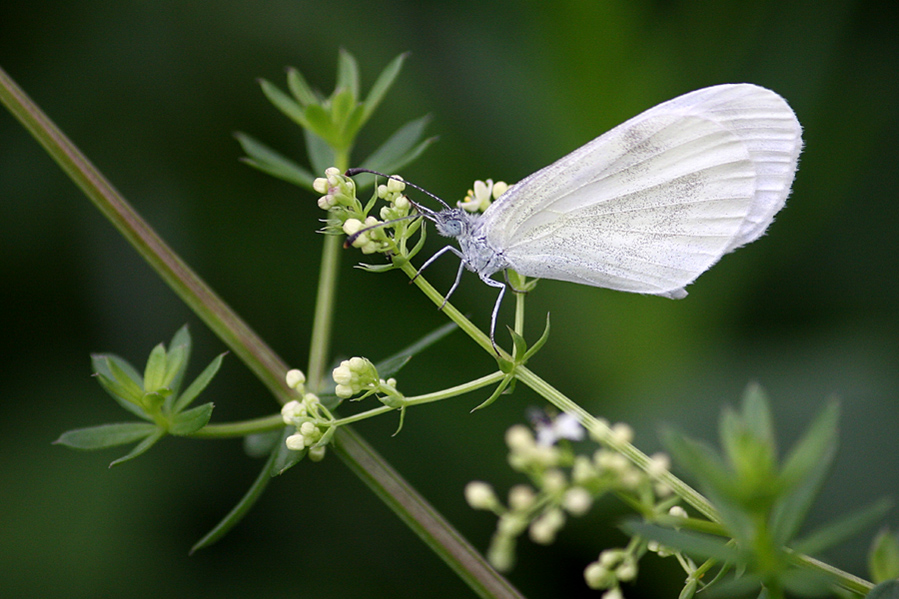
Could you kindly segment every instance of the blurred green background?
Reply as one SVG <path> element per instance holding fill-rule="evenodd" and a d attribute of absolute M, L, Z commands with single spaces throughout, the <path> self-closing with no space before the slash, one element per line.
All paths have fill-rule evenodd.
<path fill-rule="evenodd" d="M 832 518 L 882 495 L 899 496 L 895 427 L 899 413 L 899 238 L 899 171 L 895 146 L 899 133 L 899 5 L 892 1 L 778 1 L 359 2 L 37 1 L 0 4 L 0 63 L 184 258 L 292 365 L 305 366 L 320 241 L 315 197 L 240 164 L 233 131 L 242 130 L 302 160 L 302 134 L 264 99 L 254 79 L 262 76 L 283 86 L 285 65 L 297 66 L 317 88 L 330 92 L 340 46 L 358 56 L 366 90 L 382 67 L 399 52 L 412 51 L 401 78 L 365 131 L 356 155 L 362 158 L 405 121 L 429 113 L 440 141 L 402 174 L 450 201 L 461 198 L 476 177 L 516 181 L 646 108 L 693 89 L 723 82 L 752 82 L 774 89 L 790 101 L 804 127 L 806 143 L 793 195 L 765 238 L 720 262 L 678 302 L 546 281 L 529 297 L 529 334 L 538 336 L 546 311 L 552 311 L 553 337 L 531 366 L 593 413 L 634 425 L 638 447 L 655 452 L 659 423 L 668 422 L 711 441 L 721 406 L 735 403 L 749 380 L 768 388 L 785 448 L 831 395 L 842 398 L 841 457 L 809 524 Z M 465 597 L 471 594 L 337 459 L 299 466 L 273 484 L 248 518 L 220 543 L 189 558 L 186 550 L 234 505 L 262 464 L 243 455 L 240 443 L 167 439 L 138 461 L 107 471 L 117 453 L 82 454 L 49 445 L 65 429 L 127 419 L 91 378 L 89 352 L 113 351 L 136 363 L 186 321 L 195 335 L 194 373 L 224 348 L 141 261 L 7 112 L 0 114 L 0 286 L 3 366 L 0 375 L 0 596 Z M 486 548 L 495 519 L 465 506 L 461 490 L 472 478 L 493 481 L 502 491 L 520 480 L 507 469 L 502 435 L 537 399 L 523 387 L 487 410 L 468 414 L 485 396 L 467 397 L 411 411 L 401 434 L 394 438 L 395 417 L 366 422 L 357 429 L 479 548 Z M 378 277 L 351 268 L 360 255 L 347 251 L 340 287 L 334 357 L 385 357 L 445 320 L 398 272 Z M 522 542 L 512 581 L 529 597 L 596 597 L 582 582 L 581 570 L 601 549 L 625 542 L 614 524 L 624 511 L 611 499 L 570 525 L 549 549 Z M 401 389 L 413 395 L 457 383 L 493 370 L 495 363 L 460 334 L 417 358 L 399 375 Z M 204 397 L 215 402 L 218 423 L 271 413 L 277 406 L 237 359 L 231 355 Z M 672 560 L 648 559 L 628 597 L 675 597 L 682 577 Z M 495 295 L 469 274 L 453 300 L 485 327 Z M 869 533 L 824 557 L 862 576 Z M 438 289 L 449 288 L 457 263 L 445 258 L 427 272 Z"/>

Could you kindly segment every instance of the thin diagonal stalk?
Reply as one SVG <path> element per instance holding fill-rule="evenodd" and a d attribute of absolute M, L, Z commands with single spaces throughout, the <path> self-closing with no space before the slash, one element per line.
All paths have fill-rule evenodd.
<path fill-rule="evenodd" d="M 0 68 L 0 100 L 37 140 L 98 208 L 172 288 L 267 386 L 281 403 L 288 401 L 292 392 L 284 382 L 285 364 L 158 236 L 75 146 Z M 504 578 L 486 564 L 473 547 L 447 522 L 370 446 L 349 427 L 342 427 L 335 435 L 335 453 L 482 598 L 514 598 L 522 597 Z"/>

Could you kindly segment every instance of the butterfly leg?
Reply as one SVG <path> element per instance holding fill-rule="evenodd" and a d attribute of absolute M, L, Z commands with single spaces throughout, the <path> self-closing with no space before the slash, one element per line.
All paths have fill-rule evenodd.
<path fill-rule="evenodd" d="M 500 281 L 497 281 L 486 276 L 482 276 L 481 279 L 484 283 L 492 287 L 500 289 L 498 296 L 491 315 L 490 334 L 490 340 L 495 352 L 499 354 L 498 348 L 495 341 L 495 330 L 498 317 L 498 312 L 507 288 L 506 284 Z"/>
<path fill-rule="evenodd" d="M 464 256 L 457 248 L 448 245 L 437 252 L 426 261 L 416 273 L 414 277 L 410 281 L 414 281 L 421 273 L 425 269 L 439 257 L 448 251 L 453 253 L 460 258 L 460 263 L 455 280 L 448 292 L 445 294 L 443 302 L 438 309 L 442 310 L 445 306 L 448 300 L 457 288 L 460 282 L 462 273 L 465 267 L 466 263 Z"/>

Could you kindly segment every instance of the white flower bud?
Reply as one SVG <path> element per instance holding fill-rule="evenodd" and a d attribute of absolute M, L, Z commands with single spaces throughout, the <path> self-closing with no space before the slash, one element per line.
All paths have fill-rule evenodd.
<path fill-rule="evenodd" d="M 313 182 L 313 190 L 320 194 L 327 194 L 329 187 L 328 180 L 325 178 L 316 178 Z"/>
<path fill-rule="evenodd" d="M 402 192 L 406 186 L 404 181 L 397 174 L 388 179 L 387 183 L 387 187 L 390 192 L 395 193 Z"/>
<path fill-rule="evenodd" d="M 685 509 L 682 506 L 676 505 L 670 508 L 668 512 L 669 515 L 684 518 L 688 518 L 688 515 Z"/>
<path fill-rule="evenodd" d="M 591 589 L 603 589 L 614 583 L 614 578 L 609 571 L 598 562 L 592 562 L 584 569 L 584 577 L 587 584 Z"/>
<path fill-rule="evenodd" d="M 514 425 L 507 430 L 505 436 L 505 441 L 507 445 L 511 450 L 516 451 L 527 450 L 535 445 L 534 437 L 530 430 L 525 425 Z"/>
<path fill-rule="evenodd" d="M 651 456 L 651 461 L 646 473 L 655 478 L 656 478 L 670 471 L 671 461 L 668 455 L 661 453 L 656 453 Z"/>
<path fill-rule="evenodd" d="M 297 389 L 301 386 L 306 382 L 305 376 L 301 370 L 297 369 L 292 369 L 287 372 L 286 377 L 286 382 L 288 386 L 293 389 Z"/>
<path fill-rule="evenodd" d="M 618 588 L 614 588 L 605 592 L 601 597 L 601 599 L 624 599 L 622 591 Z"/>
<path fill-rule="evenodd" d="M 566 476 L 561 470 L 555 468 L 545 471 L 542 482 L 542 486 L 547 492 L 552 493 L 558 492 L 565 488 L 567 484 Z"/>
<path fill-rule="evenodd" d="M 320 446 L 312 447 L 308 449 L 307 457 L 313 462 L 318 462 L 322 460 L 325 456 L 326 452 L 326 448 L 325 444 Z"/>
<path fill-rule="evenodd" d="M 632 428 L 625 423 L 617 423 L 611 427 L 613 438 L 618 442 L 623 444 L 632 442 L 634 437 L 634 432 Z"/>
<path fill-rule="evenodd" d="M 506 182 L 500 181 L 493 184 L 492 195 L 494 199 L 498 199 L 503 193 L 508 190 L 509 186 Z"/>
<path fill-rule="evenodd" d="M 466 485 L 464 493 L 467 503 L 474 509 L 486 510 L 493 509 L 498 503 L 497 499 L 491 486 L 485 482 L 477 481 L 472 481 Z"/>
<path fill-rule="evenodd" d="M 565 517 L 563 512 L 558 509 L 552 509 L 534 520 L 529 528 L 529 536 L 534 543 L 543 544 L 549 544 L 553 542 L 557 533 L 565 523 Z"/>
<path fill-rule="evenodd" d="M 509 492 L 508 503 L 511 510 L 516 511 L 524 511 L 529 509 L 535 502 L 536 496 L 532 488 L 524 484 L 520 484 L 512 487 Z"/>
<path fill-rule="evenodd" d="M 565 493 L 563 500 L 563 506 L 568 512 L 575 516 L 579 516 L 585 514 L 592 507 L 593 498 L 589 491 L 581 487 L 573 487 Z"/>
<path fill-rule="evenodd" d="M 351 218 L 344 222 L 343 227 L 343 231 L 349 236 L 353 235 L 363 228 L 363 223 L 357 219 Z"/>
<path fill-rule="evenodd" d="M 329 180 L 333 178 L 341 175 L 341 171 L 335 167 L 330 167 L 325 170 L 326 176 Z"/>
<path fill-rule="evenodd" d="M 285 442 L 286 446 L 291 450 L 297 451 L 301 450 L 305 448 L 305 439 L 303 435 L 299 434 L 295 434 L 288 437 Z"/>
<path fill-rule="evenodd" d="M 306 409 L 299 401 L 293 400 L 282 406 L 281 413 L 284 423 L 289 425 L 294 424 L 294 418 L 301 418 L 306 416 Z"/>

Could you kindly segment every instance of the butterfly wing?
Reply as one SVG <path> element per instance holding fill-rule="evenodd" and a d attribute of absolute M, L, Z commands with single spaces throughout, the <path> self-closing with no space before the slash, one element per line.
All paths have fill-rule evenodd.
<path fill-rule="evenodd" d="M 683 288 L 720 259 L 722 255 L 760 237 L 787 200 L 802 144 L 800 124 L 786 102 L 773 91 L 749 84 L 728 84 L 697 90 L 651 108 L 513 186 L 484 213 L 480 225 L 490 244 L 503 253 L 511 268 L 527 276 L 570 281 L 625 291 L 676 297 L 687 295 Z"/>

